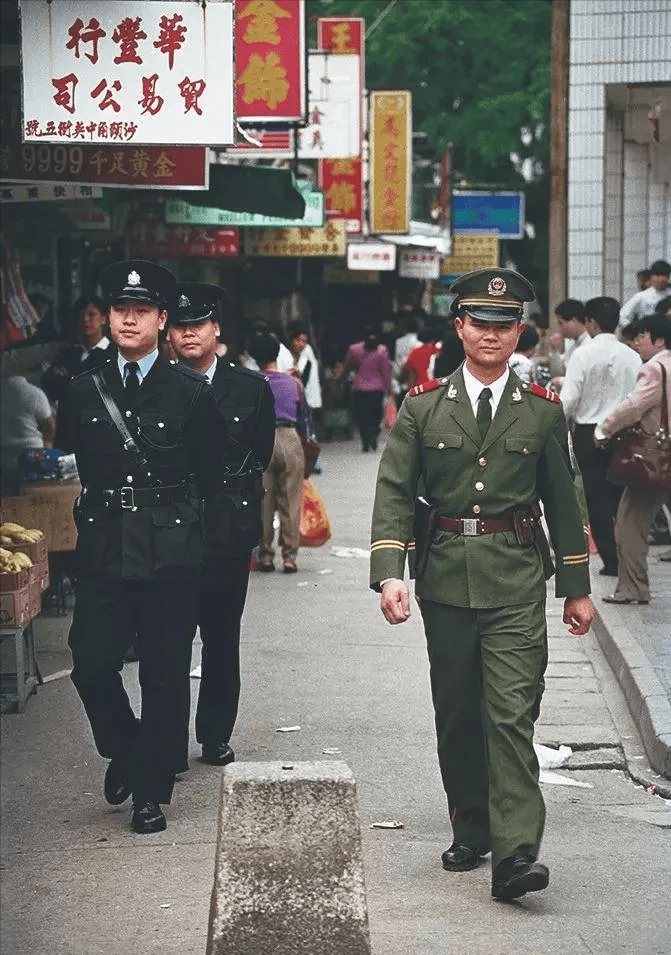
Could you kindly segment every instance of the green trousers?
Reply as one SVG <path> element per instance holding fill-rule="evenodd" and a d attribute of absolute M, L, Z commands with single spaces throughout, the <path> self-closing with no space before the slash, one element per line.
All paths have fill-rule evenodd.
<path fill-rule="evenodd" d="M 493 866 L 520 850 L 537 856 L 544 828 L 545 808 L 538 781 L 539 768 L 533 745 L 533 725 L 538 703 L 539 687 L 547 656 L 547 633 L 544 601 L 491 609 L 474 609 L 455 607 L 422 599 L 421 606 L 427 642 L 440 768 L 449 807 L 454 840 L 486 852 L 491 848 Z"/>

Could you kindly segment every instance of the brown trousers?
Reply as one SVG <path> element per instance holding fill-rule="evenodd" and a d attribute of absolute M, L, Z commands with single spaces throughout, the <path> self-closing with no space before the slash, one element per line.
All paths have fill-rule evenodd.
<path fill-rule="evenodd" d="M 273 524 L 275 511 L 279 516 L 280 527 L 278 542 L 284 561 L 295 561 L 298 552 L 300 507 L 304 465 L 304 454 L 298 433 L 293 428 L 277 428 L 275 435 L 275 442 L 271 461 L 263 476 L 264 495 L 263 504 L 263 532 L 259 550 L 260 563 L 271 563 L 276 552 L 273 546 L 274 530 Z"/>
<path fill-rule="evenodd" d="M 626 487 L 622 495 L 618 509 L 615 527 L 615 535 L 618 559 L 618 579 L 616 594 L 639 600 L 650 600 L 650 595 L 648 578 L 647 557 L 649 548 L 648 537 L 654 517 L 667 497 L 665 493 Z"/>

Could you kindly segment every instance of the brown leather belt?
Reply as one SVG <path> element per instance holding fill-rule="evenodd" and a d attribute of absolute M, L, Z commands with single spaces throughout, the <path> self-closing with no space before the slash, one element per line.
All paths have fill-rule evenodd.
<path fill-rule="evenodd" d="M 515 530 L 512 516 L 500 518 L 456 518 L 439 516 L 437 520 L 437 527 L 443 530 L 454 532 L 467 536 L 477 536 Z"/>

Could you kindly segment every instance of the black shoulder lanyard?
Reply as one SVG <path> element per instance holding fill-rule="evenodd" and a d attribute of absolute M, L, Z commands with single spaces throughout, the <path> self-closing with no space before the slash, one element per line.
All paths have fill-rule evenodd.
<path fill-rule="evenodd" d="M 120 410 L 109 390 L 100 371 L 96 370 L 92 373 L 93 380 L 106 409 L 123 441 L 124 450 L 128 451 L 142 468 L 148 468 L 149 464 L 127 427 L 124 421 Z"/>

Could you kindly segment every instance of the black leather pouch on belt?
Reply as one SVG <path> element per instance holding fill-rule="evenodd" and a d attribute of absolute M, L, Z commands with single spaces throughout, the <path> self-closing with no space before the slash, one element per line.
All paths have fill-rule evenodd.
<path fill-rule="evenodd" d="M 429 548 L 432 542 L 439 513 L 438 508 L 431 506 L 425 498 L 418 497 L 415 505 L 414 524 L 414 532 L 416 548 L 415 567 L 415 578 L 420 579 L 424 574 L 428 558 Z"/>
<path fill-rule="evenodd" d="M 527 509 L 520 509 L 512 512 L 513 526 L 517 541 L 520 546 L 532 546 L 534 543 L 533 518 L 531 511 Z"/>

